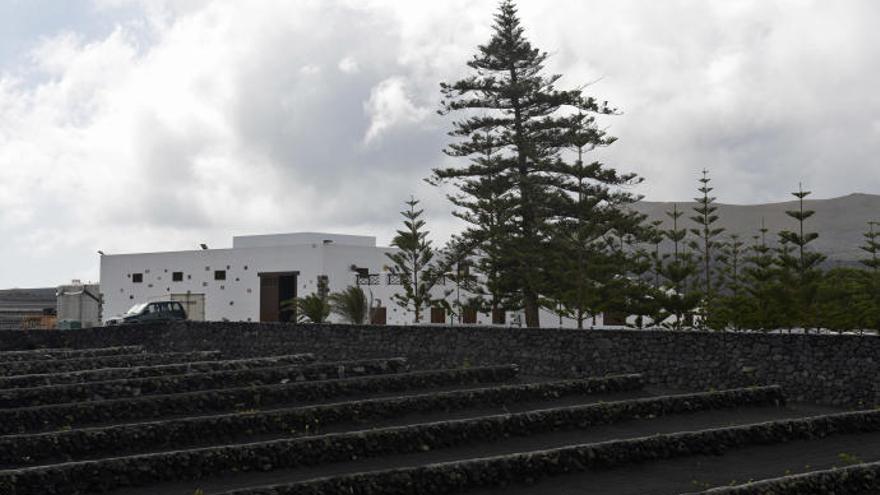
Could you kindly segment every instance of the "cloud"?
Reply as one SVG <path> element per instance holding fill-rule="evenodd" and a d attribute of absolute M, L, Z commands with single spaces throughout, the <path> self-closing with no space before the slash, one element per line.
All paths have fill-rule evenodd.
<path fill-rule="evenodd" d="M 458 228 L 443 193 L 422 183 L 432 168 L 452 161 L 441 153 L 451 119 L 437 116 L 438 83 L 462 76 L 477 44 L 487 41 L 496 1 L 400 2 L 393 0 L 267 0 L 263 2 L 94 0 L 94 16 L 115 19 L 111 30 L 90 30 L 78 25 L 60 32 L 33 32 L 25 65 L 0 64 L 0 234 L 13 241 L 0 244 L 0 286 L 55 284 L 70 278 L 97 279 L 96 249 L 112 252 L 192 248 L 201 242 L 223 247 L 233 234 L 304 230 L 324 230 L 374 234 L 387 243 L 397 226 L 399 206 L 411 193 L 422 197 L 438 240 Z M 880 178 L 874 173 L 880 104 L 875 92 L 880 39 L 870 20 L 878 18 L 880 5 L 870 1 L 709 3 L 680 0 L 660 3 L 521 0 L 520 9 L 529 38 L 551 54 L 547 69 L 564 75 L 560 86 L 579 86 L 621 108 L 623 115 L 601 121 L 620 141 L 597 155 L 609 163 L 646 176 L 643 193 L 656 200 L 690 198 L 699 169 L 711 169 L 722 201 L 737 202 L 780 200 L 801 180 L 820 196 L 880 191 Z"/>
<path fill-rule="evenodd" d="M 411 126 L 424 120 L 432 111 L 428 108 L 420 108 L 415 105 L 407 94 L 406 81 L 398 77 L 393 77 L 382 81 L 372 89 L 369 100 L 365 104 L 365 109 L 370 119 L 370 125 L 363 140 L 368 144 L 378 139 L 382 133 L 399 126 Z"/>

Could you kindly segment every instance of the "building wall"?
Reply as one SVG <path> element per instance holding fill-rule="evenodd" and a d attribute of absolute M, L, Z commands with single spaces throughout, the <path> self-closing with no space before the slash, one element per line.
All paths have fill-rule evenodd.
<path fill-rule="evenodd" d="M 328 276 L 330 292 L 337 292 L 355 284 L 356 276 L 351 267 L 366 268 L 370 273 L 379 275 L 379 284 L 362 287 L 370 300 L 387 307 L 387 324 L 407 324 L 413 321 L 412 313 L 398 306 L 391 297 L 401 287 L 388 284 L 390 261 L 386 256 L 393 248 L 375 246 L 375 237 L 333 234 L 303 233 L 236 237 L 233 248 L 154 253 L 107 255 L 101 257 L 101 287 L 104 303 L 102 314 L 103 321 L 123 313 L 137 303 L 169 299 L 172 294 L 205 294 L 205 319 L 209 321 L 259 321 L 260 289 L 259 273 L 298 271 L 297 297 L 316 292 L 318 276 L 324 274 Z M 541 321 L 543 326 L 560 326 L 558 317 L 542 310 Z M 505 326 L 514 326 L 525 319 L 510 311 L 505 318 Z M 434 288 L 433 295 L 438 298 L 455 289 L 450 285 Z M 488 325 L 492 323 L 491 314 L 477 313 L 477 324 Z M 215 270 L 226 270 L 226 280 L 214 280 Z M 173 272 L 183 272 L 183 280 L 178 282 L 172 280 Z M 564 319 L 561 326 L 567 328 L 576 326 L 574 321 Z M 133 275 L 140 273 L 143 278 L 141 283 L 133 282 Z M 429 310 L 425 310 L 423 322 L 430 322 Z M 464 290 L 460 298 L 464 301 L 470 296 Z M 446 299 L 453 303 L 454 294 Z M 602 324 L 600 315 L 596 324 Z"/>

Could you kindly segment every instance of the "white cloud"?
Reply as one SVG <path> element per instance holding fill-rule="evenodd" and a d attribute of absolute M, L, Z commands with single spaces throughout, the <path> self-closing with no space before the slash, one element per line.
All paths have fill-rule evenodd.
<path fill-rule="evenodd" d="M 346 57 L 339 61 L 338 69 L 344 73 L 351 74 L 355 73 L 359 71 L 359 66 L 357 62 L 354 58 L 350 57 Z"/>
<path fill-rule="evenodd" d="M 437 117 L 438 83 L 462 76 L 477 44 L 487 41 L 496 1 L 270 0 L 256 3 L 215 0 L 94 0 L 97 9 L 136 12 L 102 37 L 75 32 L 37 33 L 29 64 L 0 72 L 0 236 L 13 241 L 0 244 L 0 286 L 44 284 L 97 277 L 96 249 L 115 251 L 190 248 L 201 242 L 225 246 L 233 233 L 322 229 L 376 234 L 386 242 L 397 227 L 399 204 L 413 192 L 423 198 L 439 238 L 456 227 L 442 192 L 421 183 L 432 167 L 451 161 L 441 153 L 451 118 Z M 586 90 L 620 107 L 624 115 L 602 120 L 621 141 L 600 153 L 609 163 L 644 174 L 649 199 L 689 198 L 699 169 L 711 168 L 720 200 L 734 202 L 780 200 L 801 180 L 819 196 L 880 191 L 880 178 L 873 171 L 879 150 L 876 115 L 880 114 L 876 91 L 880 38 L 872 22 L 880 13 L 880 4 L 868 0 L 839 2 L 748 1 L 744 2 L 644 1 L 597 2 L 520 0 L 527 36 L 552 55 L 547 69 L 564 74 L 561 87 L 598 81 Z"/>
<path fill-rule="evenodd" d="M 399 126 L 409 126 L 421 122 L 431 113 L 430 109 L 417 107 L 412 101 L 407 93 L 406 81 L 399 77 L 393 77 L 382 81 L 372 89 L 369 100 L 365 104 L 365 109 L 371 121 L 364 138 L 365 143 L 371 143 L 380 137 L 382 133 Z"/>

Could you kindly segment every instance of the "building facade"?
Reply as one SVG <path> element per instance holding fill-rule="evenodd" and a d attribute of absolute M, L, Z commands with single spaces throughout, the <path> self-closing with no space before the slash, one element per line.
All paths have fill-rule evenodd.
<path fill-rule="evenodd" d="M 123 313 L 137 303 L 161 300 L 174 300 L 183 302 L 191 319 L 218 321 L 289 321 L 293 315 L 284 306 L 285 301 L 317 292 L 323 286 L 333 293 L 357 285 L 363 289 L 371 305 L 375 323 L 396 324 L 412 324 L 414 315 L 396 304 L 390 297 L 402 288 L 390 269 L 391 261 L 385 256 L 395 248 L 377 246 L 375 237 L 304 232 L 285 234 L 242 236 L 234 237 L 232 248 L 150 253 L 102 255 L 100 265 L 100 284 L 103 301 L 102 321 Z M 515 312 L 493 314 L 470 311 L 462 313 L 463 323 L 481 324 L 518 325 L 523 319 Z M 451 323 L 449 314 L 438 308 L 424 310 L 423 323 Z M 471 297 L 446 284 L 434 288 L 434 296 L 450 299 Z M 558 318 L 550 313 L 543 313 L 541 317 L 543 325 L 556 326 Z M 565 320 L 561 326 L 572 327 L 574 322 Z"/>

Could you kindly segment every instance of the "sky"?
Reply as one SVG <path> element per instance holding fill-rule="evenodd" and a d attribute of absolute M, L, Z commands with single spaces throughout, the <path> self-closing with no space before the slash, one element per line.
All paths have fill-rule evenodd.
<path fill-rule="evenodd" d="M 303 231 L 318 231 L 373 235 L 386 245 L 398 227 L 402 205 L 412 194 L 421 200 L 436 245 L 459 229 L 443 190 L 424 183 L 433 168 L 457 163 L 442 153 L 454 117 L 438 115 L 439 83 L 467 75 L 466 62 L 489 37 L 496 0 L 64 0 L 0 0 L 0 269 L 0 288 L 51 286 L 75 280 L 98 280 L 98 250 L 111 253 L 230 247 L 232 235 Z M 519 0 L 526 37 L 550 55 L 547 71 L 563 75 L 559 87 L 578 87 L 621 110 L 599 122 L 619 141 L 594 157 L 622 171 L 639 173 L 646 181 L 633 191 L 650 200 L 687 200 L 694 197 L 699 171 L 709 169 L 721 203 L 784 202 L 800 181 L 820 199 L 857 192 L 880 193 L 880 90 L 880 2 L 869 0 L 660 0 Z"/>

